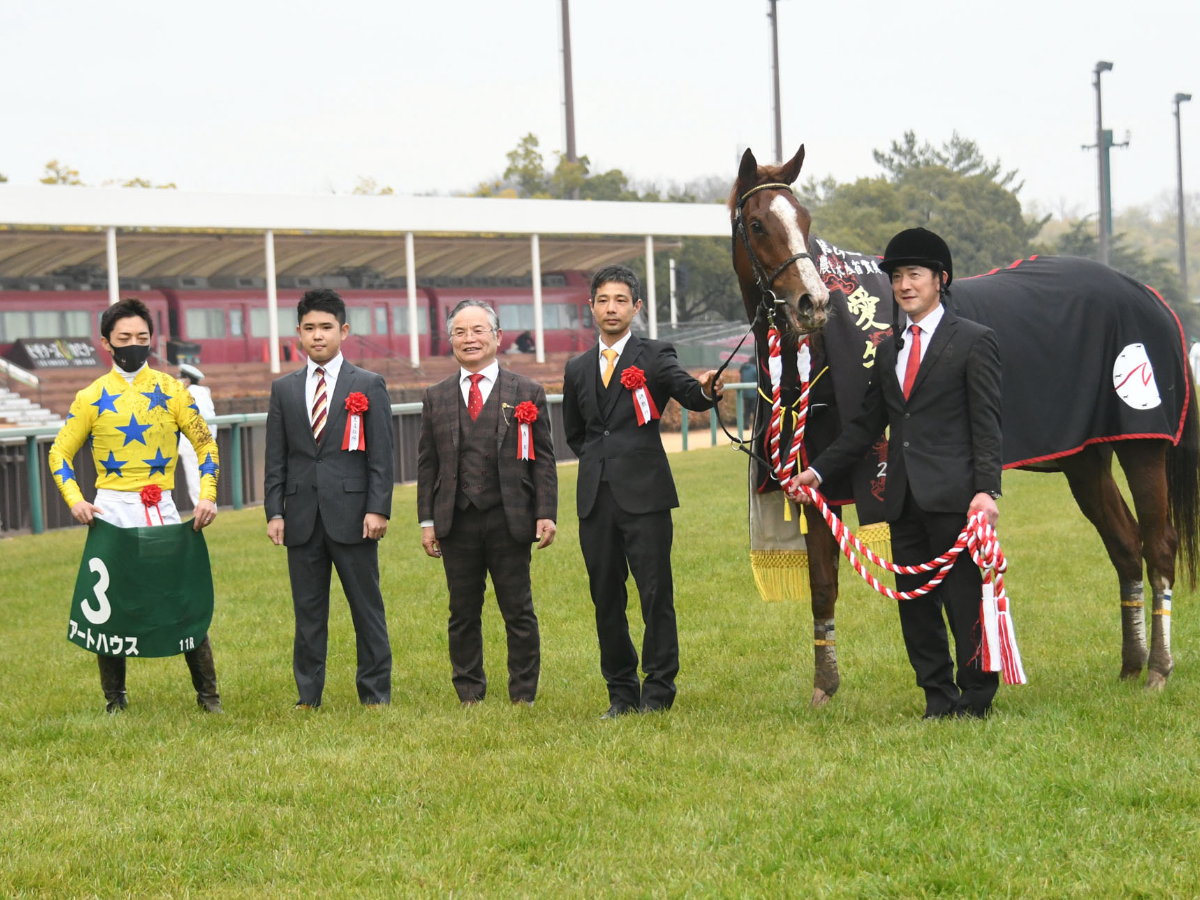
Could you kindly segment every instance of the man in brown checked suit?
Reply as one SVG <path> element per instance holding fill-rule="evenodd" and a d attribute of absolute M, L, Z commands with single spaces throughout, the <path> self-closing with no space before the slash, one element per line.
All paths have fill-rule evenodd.
<path fill-rule="evenodd" d="M 483 301 L 465 300 L 453 309 L 448 321 L 450 341 L 461 370 L 424 392 L 418 460 L 418 510 L 425 553 L 443 561 L 449 592 L 449 648 L 454 686 L 463 707 L 482 702 L 486 693 L 481 624 L 486 575 L 490 573 L 507 632 L 510 701 L 533 705 L 540 672 L 540 644 L 537 619 L 533 608 L 530 578 L 531 543 L 537 539 L 539 550 L 552 544 L 556 533 L 557 476 L 544 389 L 532 380 L 500 368 L 496 359 L 501 333 L 496 312 Z"/>

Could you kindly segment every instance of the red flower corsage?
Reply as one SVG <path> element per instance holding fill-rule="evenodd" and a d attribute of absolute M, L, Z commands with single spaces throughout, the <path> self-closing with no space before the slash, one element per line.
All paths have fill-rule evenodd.
<path fill-rule="evenodd" d="M 631 366 L 624 370 L 621 376 L 621 384 L 632 393 L 638 425 L 642 426 L 661 417 L 652 397 L 646 387 L 646 380 L 644 371 L 637 367 Z"/>
<path fill-rule="evenodd" d="M 523 401 L 516 406 L 514 414 L 519 426 L 517 456 L 517 460 L 531 460 L 535 458 L 531 427 L 532 423 L 538 419 L 538 408 L 532 401 Z"/>
<path fill-rule="evenodd" d="M 367 398 L 362 392 L 350 392 L 345 401 L 345 408 L 349 413 L 344 434 L 342 450 L 366 450 L 365 439 L 365 430 L 363 426 L 362 414 L 368 410 L 369 403 Z"/>
<path fill-rule="evenodd" d="M 162 490 L 160 486 L 155 484 L 148 484 L 141 489 L 140 494 L 141 502 L 147 507 L 156 505 L 162 500 Z"/>
<path fill-rule="evenodd" d="M 351 392 L 347 397 L 345 403 L 345 409 L 352 414 L 359 414 L 367 411 L 369 407 L 369 403 L 367 398 L 362 392 Z"/>

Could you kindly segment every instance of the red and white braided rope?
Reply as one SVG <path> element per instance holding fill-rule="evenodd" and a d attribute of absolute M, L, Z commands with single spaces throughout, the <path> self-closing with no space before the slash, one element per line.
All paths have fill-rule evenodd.
<path fill-rule="evenodd" d="M 985 671 L 1002 671 L 1005 684 L 1025 684 L 1026 680 L 1015 638 L 1004 582 L 1007 563 L 994 530 L 981 512 L 972 515 L 953 546 L 934 560 L 918 565 L 898 565 L 880 557 L 859 541 L 833 512 L 818 491 L 796 483 L 807 417 L 810 387 L 810 361 L 807 337 L 798 344 L 798 366 L 801 389 L 791 447 L 786 462 L 781 464 L 779 451 L 782 429 L 782 367 L 781 338 L 773 326 L 768 332 L 769 369 L 772 386 L 772 413 L 768 428 L 768 452 L 774 476 L 787 496 L 808 496 L 822 514 L 842 552 L 855 570 L 877 593 L 895 600 L 909 600 L 933 591 L 944 579 L 965 548 L 983 572 L 984 594 L 981 610 L 983 664 Z M 885 571 L 907 575 L 934 573 L 929 581 L 914 590 L 900 592 L 886 586 L 863 565 L 858 554 Z"/>

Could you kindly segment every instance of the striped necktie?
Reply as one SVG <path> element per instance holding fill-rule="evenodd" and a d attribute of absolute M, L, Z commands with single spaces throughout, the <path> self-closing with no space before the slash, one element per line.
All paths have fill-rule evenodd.
<path fill-rule="evenodd" d="M 315 372 L 318 378 L 315 390 L 311 416 L 313 434 L 315 442 L 319 444 L 323 434 L 327 418 L 328 403 L 325 376 L 325 370 L 321 367 L 316 367 Z"/>

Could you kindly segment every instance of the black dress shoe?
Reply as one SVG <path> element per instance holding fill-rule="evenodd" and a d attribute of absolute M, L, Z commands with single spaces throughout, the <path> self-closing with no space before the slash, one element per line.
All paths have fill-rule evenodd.
<path fill-rule="evenodd" d="M 310 704 L 302 702 L 298 702 L 293 706 L 293 710 L 298 712 L 317 711 L 320 709 L 320 704 Z"/>
<path fill-rule="evenodd" d="M 624 705 L 612 704 L 600 718 L 603 720 L 610 719 L 615 719 L 625 715 L 631 714 L 637 711 L 635 707 Z"/>

